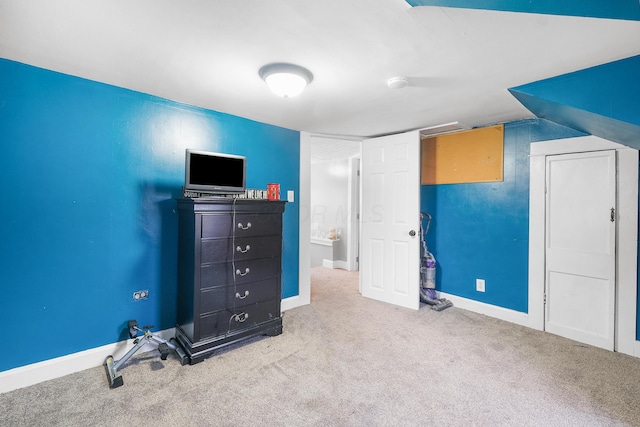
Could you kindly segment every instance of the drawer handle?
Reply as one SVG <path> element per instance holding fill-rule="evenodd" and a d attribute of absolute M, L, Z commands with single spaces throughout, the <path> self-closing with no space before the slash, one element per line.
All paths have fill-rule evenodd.
<path fill-rule="evenodd" d="M 243 322 L 247 320 L 250 314 L 242 312 L 244 313 L 235 314 L 232 316 L 236 322 Z"/>
<path fill-rule="evenodd" d="M 239 246 L 237 246 L 236 250 L 237 252 L 246 253 L 251 249 L 250 245 L 246 245 L 245 249 L 243 251 L 242 248 Z"/>
<path fill-rule="evenodd" d="M 250 271 L 250 269 L 248 267 L 246 268 L 244 273 L 242 273 L 240 269 L 237 269 L 236 271 L 236 275 L 244 276 L 248 274 Z"/>
<path fill-rule="evenodd" d="M 244 293 L 244 295 L 240 295 L 240 293 L 236 293 L 236 298 L 241 299 L 245 299 L 248 295 L 249 297 L 249 292 L 247 289 Z"/>
<path fill-rule="evenodd" d="M 250 229 L 252 225 L 251 224 L 249 221 L 246 226 L 242 226 L 244 225 L 242 223 L 238 223 L 238 228 L 243 229 L 241 230 L 246 230 Z"/>

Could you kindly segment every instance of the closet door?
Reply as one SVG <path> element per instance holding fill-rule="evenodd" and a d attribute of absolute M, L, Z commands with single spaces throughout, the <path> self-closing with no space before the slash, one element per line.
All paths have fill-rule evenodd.
<path fill-rule="evenodd" d="M 614 350 L 614 340 L 616 285 L 615 271 L 616 223 L 616 151 L 607 151 L 548 156 L 546 160 L 546 248 L 545 329 L 549 332 L 591 345 Z"/>

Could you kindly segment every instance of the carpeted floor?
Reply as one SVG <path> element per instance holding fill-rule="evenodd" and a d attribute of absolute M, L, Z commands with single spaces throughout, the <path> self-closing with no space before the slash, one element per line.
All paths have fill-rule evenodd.
<path fill-rule="evenodd" d="M 0 426 L 133 426 L 160 425 L 255 426 L 264 425 L 323 426 L 640 426 L 640 359 L 582 345 L 569 340 L 452 307 L 440 313 L 424 308 L 416 312 L 360 297 L 357 272 L 319 268 L 312 269 L 311 305 L 286 311 L 282 336 L 262 338 L 220 353 L 196 365 L 182 367 L 173 356 L 162 362 L 155 353 L 140 355 L 122 370 L 125 386 L 110 391 L 102 366 L 0 395 Z"/>

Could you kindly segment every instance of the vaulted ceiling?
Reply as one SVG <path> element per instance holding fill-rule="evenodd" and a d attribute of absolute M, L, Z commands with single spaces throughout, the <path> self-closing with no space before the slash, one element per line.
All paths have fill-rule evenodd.
<path fill-rule="evenodd" d="M 89 2 L 80 0 L 0 0 L 0 57 L 279 126 L 318 134 L 357 137 L 380 135 L 456 122 L 467 128 L 535 116 L 508 90 L 541 80 L 640 55 L 640 6 L 636 0 L 594 0 L 579 2 L 567 0 L 370 0 L 304 2 L 293 0 L 249 0 L 228 2 L 200 0 L 98 0 Z M 286 99 L 273 96 L 258 75 L 259 68 L 267 63 L 284 61 L 303 65 L 314 73 L 314 80 L 300 97 Z M 385 82 L 393 76 L 408 77 L 409 85 L 401 89 L 390 89 Z"/>

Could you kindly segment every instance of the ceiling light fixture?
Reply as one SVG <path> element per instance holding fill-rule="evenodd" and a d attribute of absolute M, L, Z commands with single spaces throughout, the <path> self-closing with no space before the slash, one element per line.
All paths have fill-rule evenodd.
<path fill-rule="evenodd" d="M 388 87 L 392 89 L 398 89 L 406 87 L 408 84 L 408 79 L 405 77 L 393 77 L 389 79 L 388 78 L 387 83 Z"/>
<path fill-rule="evenodd" d="M 273 63 L 261 67 L 259 71 L 260 76 L 274 93 L 282 97 L 293 97 L 301 93 L 306 86 L 313 80 L 313 74 L 307 69 L 297 65 L 286 63 Z"/>

